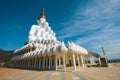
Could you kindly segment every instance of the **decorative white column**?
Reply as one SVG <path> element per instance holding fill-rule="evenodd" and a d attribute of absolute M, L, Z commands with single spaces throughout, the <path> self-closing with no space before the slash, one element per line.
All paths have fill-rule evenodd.
<path fill-rule="evenodd" d="M 20 68 L 21 64 L 21 61 L 17 61 L 16 63 L 18 64 L 16 66 Z M 19 63 L 20 63 L 20 64 L 19 65 Z"/>
<path fill-rule="evenodd" d="M 23 68 L 24 64 L 22 59 L 22 65 L 18 67 Z"/>
<path fill-rule="evenodd" d="M 39 65 L 38 69 L 40 69 L 41 65 L 41 57 L 39 57 Z"/>
<path fill-rule="evenodd" d="M 73 60 L 74 70 L 76 70 L 76 62 L 74 52 L 72 53 L 73 55 Z"/>
<path fill-rule="evenodd" d="M 32 67 L 32 58 L 30 58 L 30 70 Z"/>
<path fill-rule="evenodd" d="M 23 60 L 21 60 L 21 64 L 20 68 L 24 67 L 23 66 Z"/>
<path fill-rule="evenodd" d="M 26 60 L 24 60 L 24 69 L 26 65 Z"/>
<path fill-rule="evenodd" d="M 48 62 L 48 58 L 50 57 L 46 56 L 46 69 L 50 68 L 49 67 Z"/>
<path fill-rule="evenodd" d="M 29 64 L 28 68 L 30 69 L 31 63 L 31 58 L 29 58 Z"/>
<path fill-rule="evenodd" d="M 21 66 L 20 63 L 18 67 L 22 68 L 23 66 L 23 60 L 21 60 Z M 18 62 L 20 62 L 19 60 Z"/>
<path fill-rule="evenodd" d="M 80 70 L 80 63 L 78 54 L 77 55 L 78 66 Z"/>
<path fill-rule="evenodd" d="M 23 65 L 24 63 L 23 68 L 25 68 L 25 60 L 23 60 Z"/>
<path fill-rule="evenodd" d="M 33 70 L 34 68 L 35 62 L 35 58 L 33 58 Z"/>
<path fill-rule="evenodd" d="M 87 56 L 86 58 L 87 66 L 89 63 L 88 57 Z"/>
<path fill-rule="evenodd" d="M 23 65 L 21 60 L 19 61 L 17 61 L 17 67 L 20 67 L 18 68 L 22 67 L 22 64 Z M 21 64 L 20 63 L 21 61 Z"/>
<path fill-rule="evenodd" d="M 38 57 L 36 57 L 35 69 L 37 69 L 38 65 Z"/>
<path fill-rule="evenodd" d="M 95 64 L 94 59 L 93 55 L 92 57 L 91 55 L 90 60 L 91 65 Z"/>
<path fill-rule="evenodd" d="M 24 68 L 27 68 L 28 64 L 28 59 L 26 59 L 26 67 Z"/>
<path fill-rule="evenodd" d="M 49 69 L 50 71 L 51 63 L 51 59 L 49 55 Z"/>
<path fill-rule="evenodd" d="M 15 67 L 17 67 L 17 61 L 15 61 Z"/>
<path fill-rule="evenodd" d="M 36 65 L 35 69 L 39 68 L 38 67 L 38 57 L 36 57 Z"/>
<path fill-rule="evenodd" d="M 35 69 L 34 64 L 35 66 L 35 60 L 37 59 L 33 58 L 33 69 Z"/>
<path fill-rule="evenodd" d="M 59 55 L 59 68 L 61 65 L 61 60 Z"/>
<path fill-rule="evenodd" d="M 17 66 L 21 68 L 23 67 L 23 60 L 21 61 L 22 63 L 22 65 Z M 18 60 L 18 62 L 19 62 L 19 61 Z"/>
<path fill-rule="evenodd" d="M 23 66 L 22 62 L 23 64 L 22 60 L 20 61 L 21 63 L 19 67 L 20 68 L 22 68 L 22 64 Z"/>
<path fill-rule="evenodd" d="M 81 63 L 83 68 L 84 68 L 84 64 L 83 57 L 81 54 Z"/>
<path fill-rule="evenodd" d="M 28 68 L 27 67 L 28 60 L 26 58 L 26 67 L 24 68 Z"/>
<path fill-rule="evenodd" d="M 20 66 L 19 61 L 16 61 L 16 66 L 19 67 Z"/>
<path fill-rule="evenodd" d="M 26 68 L 28 68 L 28 65 L 29 61 L 27 57 L 27 63 L 25 64 L 27 64 Z"/>
<path fill-rule="evenodd" d="M 37 57 L 35 57 L 34 65 L 34 69 L 36 69 L 37 59 Z"/>
<path fill-rule="evenodd" d="M 26 59 L 24 60 L 25 64 L 24 68 L 26 68 Z"/>
<path fill-rule="evenodd" d="M 33 66 L 33 58 L 31 58 L 31 70 Z"/>
<path fill-rule="evenodd" d="M 27 59 L 25 59 L 25 69 L 27 65 Z"/>
<path fill-rule="evenodd" d="M 18 63 L 17 62 L 19 61 L 15 61 L 15 67 L 18 67 Z"/>
<path fill-rule="evenodd" d="M 64 71 L 66 71 L 66 64 L 65 53 L 63 53 L 63 61 Z"/>
<path fill-rule="evenodd" d="M 25 68 L 27 68 L 27 59 L 25 59 Z"/>
<path fill-rule="evenodd" d="M 28 57 L 27 59 L 27 63 L 25 64 L 27 64 L 26 68 L 28 69 L 29 61 Z"/>
<path fill-rule="evenodd" d="M 36 60 L 37 59 L 33 58 L 34 62 L 33 63 L 33 69 L 35 69 L 35 66 Z"/>
<path fill-rule="evenodd" d="M 28 67 L 27 67 L 29 70 L 30 66 L 30 59 L 28 57 Z"/>
<path fill-rule="evenodd" d="M 32 58 L 32 62 L 31 69 L 33 69 L 34 62 L 34 58 Z"/>
<path fill-rule="evenodd" d="M 55 55 L 55 68 L 57 71 L 57 55 Z"/>
<path fill-rule="evenodd" d="M 43 61 L 43 71 L 45 68 L 45 56 L 42 58 L 44 58 Z"/>
<path fill-rule="evenodd" d="M 20 61 L 21 63 L 20 65 L 18 60 L 16 63 L 17 68 L 18 66 L 19 68 L 21 64 L 22 66 L 22 61 Z"/>
<path fill-rule="evenodd" d="M 21 65 L 23 69 L 24 65 L 24 61 L 22 59 L 22 65 Z"/>
<path fill-rule="evenodd" d="M 16 61 L 16 67 L 19 67 L 19 63 L 18 62 L 20 61 Z"/>
<path fill-rule="evenodd" d="M 29 62 L 30 60 L 29 69 L 31 69 L 31 62 L 32 64 L 31 59 L 30 57 Z"/>
<path fill-rule="evenodd" d="M 101 66 L 101 60 L 99 56 L 99 66 Z"/>

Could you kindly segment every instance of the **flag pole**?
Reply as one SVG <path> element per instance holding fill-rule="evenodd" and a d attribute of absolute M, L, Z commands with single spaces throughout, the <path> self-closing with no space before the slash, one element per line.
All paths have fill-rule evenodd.
<path fill-rule="evenodd" d="M 103 54 L 106 59 L 107 62 L 107 57 L 103 46 L 102 45 L 102 50 Z"/>

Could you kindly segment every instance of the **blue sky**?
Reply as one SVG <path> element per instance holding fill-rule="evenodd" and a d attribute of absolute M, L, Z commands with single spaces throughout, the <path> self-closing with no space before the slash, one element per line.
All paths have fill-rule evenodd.
<path fill-rule="evenodd" d="M 7 50 L 11 50 L 19 48 L 23 45 L 25 41 L 27 41 L 28 34 L 30 29 L 33 24 L 37 24 L 36 20 L 39 15 L 43 6 L 45 9 L 45 15 L 47 19 L 47 20 L 52 28 L 56 33 L 57 39 L 61 41 L 65 41 L 65 43 L 70 40 L 88 49 L 89 50 L 91 50 L 100 54 L 102 54 L 101 47 L 104 46 L 106 52 L 109 59 L 116 58 L 120 58 L 120 9 L 120 0 L 0 0 L 0 48 Z"/>

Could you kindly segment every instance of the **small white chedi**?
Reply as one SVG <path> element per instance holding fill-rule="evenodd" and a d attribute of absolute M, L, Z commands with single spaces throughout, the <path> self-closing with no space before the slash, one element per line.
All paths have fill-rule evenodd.
<path fill-rule="evenodd" d="M 77 69 L 76 66 L 83 67 L 85 67 L 86 61 L 86 60 L 90 61 L 91 64 L 94 64 L 94 57 L 93 55 L 89 55 L 87 50 L 84 48 L 72 42 L 68 42 L 68 43 L 66 46 L 64 42 L 61 42 L 57 40 L 55 35 L 56 35 L 53 31 L 49 25 L 50 24 L 46 21 L 46 17 L 44 15 L 44 9 L 43 9 L 39 18 L 37 19 L 38 25 L 32 25 L 32 26 L 29 33 L 27 44 L 26 44 L 22 47 L 14 51 L 15 56 L 13 57 L 11 61 L 14 62 L 14 66 L 18 68 L 36 69 L 41 70 L 54 70 L 61 69 L 66 70 L 67 66 L 68 67 L 74 66 L 72 67 L 76 70 Z"/>

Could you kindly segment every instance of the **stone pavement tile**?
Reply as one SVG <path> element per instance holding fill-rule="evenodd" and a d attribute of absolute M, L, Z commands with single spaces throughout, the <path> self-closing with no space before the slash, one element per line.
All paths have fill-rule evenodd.
<path fill-rule="evenodd" d="M 65 72 L 61 72 L 59 76 L 59 80 L 67 80 L 66 75 L 65 77 Z"/>
<path fill-rule="evenodd" d="M 48 71 L 48 73 L 44 79 L 42 80 L 50 80 L 51 76 L 54 71 Z"/>
<path fill-rule="evenodd" d="M 22 74 L 17 72 L 16 73 L 10 74 L 8 74 L 10 75 L 5 77 L 2 79 L 13 80 L 13 78 L 17 77 L 15 76 L 20 76 Z"/>
<path fill-rule="evenodd" d="M 72 71 L 71 74 L 73 78 L 73 80 L 88 80 L 82 76 L 81 75 L 76 73 L 76 71 Z"/>
<path fill-rule="evenodd" d="M 58 80 L 58 79 L 60 72 L 55 72 L 57 71 L 53 72 L 50 74 L 50 80 Z"/>
<path fill-rule="evenodd" d="M 11 78 L 13 74 L 18 73 L 16 72 L 12 69 L 5 68 L 1 69 L 3 68 L 0 68 L 0 73 L 2 72 L 1 76 L 0 74 L 0 80 L 1 79 L 11 80 L 8 78 Z"/>
<path fill-rule="evenodd" d="M 35 80 L 43 80 L 47 77 L 50 72 L 46 71 L 42 71 L 42 74 L 37 76 L 35 76 L 37 77 L 33 79 Z"/>
<path fill-rule="evenodd" d="M 33 72 L 28 72 L 30 73 L 20 73 L 22 74 L 16 77 L 16 76 L 12 79 L 15 80 L 21 80 L 27 76 L 29 76 L 33 74 Z"/>
<path fill-rule="evenodd" d="M 36 77 L 41 76 L 41 74 L 44 74 L 41 72 L 39 72 L 35 71 L 37 72 L 24 78 L 21 80 L 35 80 Z"/>
<path fill-rule="evenodd" d="M 29 80 L 35 80 L 36 78 L 36 77 L 40 76 L 42 76 L 40 75 L 44 73 L 40 72 L 39 73 L 30 78 Z M 23 79 L 26 80 L 28 79 Z"/>
<path fill-rule="evenodd" d="M 71 74 L 71 72 L 65 72 L 65 77 L 66 75 L 67 80 L 73 80 L 74 78 Z"/>
<path fill-rule="evenodd" d="M 83 79 L 80 80 L 96 80 L 96 79 L 88 75 L 86 75 L 78 71 L 77 71 L 74 73 Z"/>

